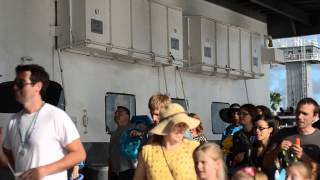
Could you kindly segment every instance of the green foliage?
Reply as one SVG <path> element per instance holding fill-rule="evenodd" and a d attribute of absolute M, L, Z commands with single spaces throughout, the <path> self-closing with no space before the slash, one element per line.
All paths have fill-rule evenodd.
<path fill-rule="evenodd" d="M 273 91 L 271 92 L 270 93 L 270 101 L 272 110 L 276 111 L 282 100 L 281 95 L 280 93 Z"/>

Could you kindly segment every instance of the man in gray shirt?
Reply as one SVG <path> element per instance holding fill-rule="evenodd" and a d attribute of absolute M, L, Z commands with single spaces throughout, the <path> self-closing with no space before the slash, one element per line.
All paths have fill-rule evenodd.
<path fill-rule="evenodd" d="M 117 131 L 112 132 L 110 142 L 110 152 L 109 156 L 110 160 L 109 166 L 110 165 L 109 171 L 110 169 L 110 175 L 109 179 L 116 180 L 132 180 L 136 166 L 136 165 L 135 161 L 125 156 L 121 153 L 120 144 L 121 135 L 131 127 L 130 122 L 129 124 L 130 116 L 130 112 L 128 108 L 122 106 L 118 106 L 116 111 L 115 112 L 115 120 L 118 126 L 116 130 Z"/>
<path fill-rule="evenodd" d="M 269 150 L 266 152 L 264 160 L 264 167 L 268 169 L 272 166 L 280 151 L 292 149 L 291 150 L 294 156 L 300 160 L 311 163 L 315 167 L 320 161 L 320 131 L 312 126 L 313 122 L 318 119 L 319 111 L 319 107 L 317 103 L 314 99 L 310 98 L 304 98 L 297 103 L 296 118 L 296 127 L 288 128 L 281 129 L 272 139 L 270 143 Z M 296 138 L 300 139 L 300 143 L 296 143 Z"/>

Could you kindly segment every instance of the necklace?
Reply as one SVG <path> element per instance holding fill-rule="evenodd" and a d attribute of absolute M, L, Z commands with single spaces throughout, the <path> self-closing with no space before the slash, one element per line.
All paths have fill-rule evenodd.
<path fill-rule="evenodd" d="M 41 107 L 40 108 L 35 114 L 33 117 L 33 118 L 29 124 L 27 129 L 26 130 L 24 134 L 23 133 L 23 128 L 21 126 L 21 118 L 24 111 L 21 112 L 21 115 L 17 125 L 18 125 L 18 131 L 21 143 L 18 151 L 21 156 L 23 156 L 25 155 L 29 145 L 29 140 L 34 130 L 37 119 L 38 116 L 40 111 L 44 105 L 46 103 L 42 103 Z"/>

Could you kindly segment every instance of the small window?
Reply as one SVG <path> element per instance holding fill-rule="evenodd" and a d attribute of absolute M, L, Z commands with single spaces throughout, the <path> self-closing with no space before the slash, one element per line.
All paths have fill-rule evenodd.
<path fill-rule="evenodd" d="M 186 112 L 187 110 L 187 105 L 188 107 L 187 103 L 188 104 L 187 100 L 178 98 L 171 98 L 172 102 L 175 103 L 180 104 L 185 110 Z"/>
<path fill-rule="evenodd" d="M 306 53 L 312 53 L 312 49 L 311 48 L 307 48 L 306 51 Z"/>
<path fill-rule="evenodd" d="M 229 107 L 229 103 L 217 102 L 212 102 L 211 107 L 211 112 L 212 130 L 213 134 L 222 134 L 225 129 L 226 128 L 228 124 L 226 123 L 220 118 L 219 111 L 224 108 L 228 108 Z"/>
<path fill-rule="evenodd" d="M 211 58 L 211 48 L 209 47 L 204 47 L 204 56 L 208 58 Z"/>
<path fill-rule="evenodd" d="M 91 32 L 99 34 L 103 34 L 103 22 L 99 20 L 93 19 L 91 19 Z"/>
<path fill-rule="evenodd" d="M 171 49 L 178 50 L 179 50 L 179 39 L 175 38 L 171 38 Z"/>
<path fill-rule="evenodd" d="M 258 59 L 259 61 L 258 57 L 253 57 L 253 65 L 257 67 L 258 67 L 259 63 Z"/>
<path fill-rule="evenodd" d="M 117 93 L 107 92 L 105 98 L 105 116 L 106 130 L 107 132 L 111 132 L 116 130 L 117 126 L 114 120 L 114 113 L 116 110 L 117 106 L 123 106 L 129 109 L 130 111 L 130 120 L 132 116 L 136 115 L 136 102 L 135 95 L 129 94 L 123 94 Z"/>

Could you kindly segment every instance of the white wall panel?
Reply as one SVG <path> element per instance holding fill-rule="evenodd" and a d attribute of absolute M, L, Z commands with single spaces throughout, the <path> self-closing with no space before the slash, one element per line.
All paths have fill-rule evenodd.
<path fill-rule="evenodd" d="M 8 39 L 8 35 L 5 33 L 7 28 L 8 28 L 6 22 L 7 18 L 5 18 L 6 14 L 6 8 L 5 10 L 4 6 L 0 6 L 0 45 L 0 58 L 1 56 L 0 63 L 0 83 L 5 81 L 6 73 L 6 69 L 8 68 L 7 64 L 8 60 Z M 0 127 L 6 127 L 6 124 L 0 124 Z"/>
<path fill-rule="evenodd" d="M 151 51 L 150 36 L 150 18 L 149 9 L 150 11 L 149 4 L 149 0 L 132 0 L 132 22 L 133 28 L 132 26 L 133 36 L 133 48 L 139 50 L 141 50 L 149 52 Z"/>
<path fill-rule="evenodd" d="M 246 71 L 247 72 L 251 72 L 251 55 L 250 38 L 250 33 L 246 31 L 242 30 L 241 31 L 241 66 L 242 70 Z"/>
<path fill-rule="evenodd" d="M 152 51 L 156 54 L 158 54 L 164 56 L 168 56 L 168 48 L 167 29 L 167 9 L 165 6 L 155 3 L 151 2 L 151 10 L 152 38 Z"/>
<path fill-rule="evenodd" d="M 202 18 L 201 21 L 201 39 L 202 43 L 201 44 L 202 60 L 204 64 L 213 65 L 214 65 L 215 61 L 215 22 L 212 21 L 207 19 Z M 191 35 L 193 35 L 192 33 Z"/>
<path fill-rule="evenodd" d="M 184 47 L 185 59 L 189 59 L 190 61 L 190 65 L 201 64 L 202 62 L 202 53 L 200 47 L 201 49 L 201 24 L 200 17 L 198 16 L 191 16 L 189 17 L 185 17 L 185 22 L 184 20 L 185 25 L 184 30 Z M 188 31 L 189 29 L 189 33 Z"/>
<path fill-rule="evenodd" d="M 231 24 L 242 28 L 250 30 L 248 31 L 258 32 L 263 34 L 267 34 L 267 23 L 258 20 L 254 18 L 251 18 L 247 16 L 242 14 L 223 7 L 215 4 L 208 1 L 202 0 L 161 0 L 164 1 L 173 2 L 175 1 L 181 3 L 185 14 L 194 14 L 214 19 L 218 21 L 223 22 L 227 24 Z"/>
<path fill-rule="evenodd" d="M 255 72 L 260 73 L 261 71 L 261 49 L 263 46 L 263 41 L 261 41 L 261 37 L 260 34 L 252 33 L 252 71 Z"/>
<path fill-rule="evenodd" d="M 78 120 L 78 127 L 81 135 L 81 139 L 85 141 L 104 142 L 109 140 L 109 136 L 105 131 L 105 125 L 104 121 L 105 115 L 105 106 L 104 97 L 106 92 L 114 92 L 135 94 L 137 99 L 137 114 L 148 114 L 147 103 L 147 99 L 153 94 L 159 91 L 164 93 L 164 88 L 163 76 L 157 76 L 158 69 L 154 67 L 132 64 L 73 54 L 62 52 L 62 61 L 63 64 L 67 98 L 68 102 L 67 107 L 67 113 Z M 8 57 L 1 59 L 7 62 L 6 71 L 12 73 L 5 79 L 12 80 L 14 76 L 13 68 L 20 63 L 19 58 L 25 55 L 36 57 L 39 52 L 44 52 L 39 59 L 36 63 L 53 65 L 57 66 L 58 62 L 57 56 L 50 55 L 53 45 L 51 42 L 52 37 L 48 36 L 51 22 L 48 18 L 41 18 L 44 20 L 39 22 L 37 18 L 51 14 L 53 18 L 53 8 L 49 8 L 45 6 L 48 1 L 33 0 L 26 2 L 19 0 L 5 0 L 5 3 L 0 0 L 0 31 L 0 42 L 1 56 Z M 263 104 L 268 105 L 269 101 L 268 87 L 269 83 L 268 78 L 269 66 L 265 64 L 267 76 L 261 79 L 248 81 L 248 88 L 245 88 L 243 81 L 235 81 L 230 79 L 207 76 L 184 72 L 182 74 L 187 99 L 189 100 L 191 112 L 196 112 L 202 117 L 205 129 L 203 133 L 212 141 L 214 136 L 211 131 L 210 110 L 210 103 L 213 101 L 246 103 L 248 101 L 255 104 Z M 250 19 L 237 13 L 231 13 L 220 7 L 215 7 L 204 1 L 182 0 L 191 4 L 189 9 L 193 12 L 201 12 L 204 14 L 216 15 L 225 19 L 236 21 L 244 26 L 255 27 L 266 30 L 266 24 L 262 22 L 254 24 Z M 88 110 L 89 121 L 88 130 L 89 134 L 84 134 L 84 129 L 81 124 L 82 112 L 84 108 Z M 59 69 L 48 65 L 46 69 L 50 71 L 54 69 L 56 80 L 60 81 L 60 74 Z M 174 71 L 168 70 L 167 78 L 169 83 L 174 85 Z M 35 32 L 44 34 L 38 38 L 32 36 L 26 37 Z M 168 92 L 175 92 L 174 86 L 168 86 Z M 247 89 L 249 92 L 249 100 L 247 100 L 245 95 Z M 158 44 L 162 40 L 160 36 L 154 43 Z M 148 83 L 148 86 L 140 86 L 142 81 Z M 201 3 L 206 5 L 193 7 L 196 3 Z M 25 13 L 35 12 L 26 18 Z M 39 44 L 49 50 L 43 51 Z M 114 79 L 125 80 L 125 84 L 123 81 L 114 81 Z M 167 42 L 167 36 L 163 36 L 165 40 Z M 156 17 L 156 20 L 160 19 L 163 17 Z M 28 28 L 23 27 L 28 23 Z M 32 48 L 26 48 L 26 46 L 32 46 Z M 250 55 L 251 50 L 247 49 Z M 155 21 L 157 24 L 162 22 Z M 250 57 L 247 52 L 246 56 Z"/>
<path fill-rule="evenodd" d="M 109 43 L 109 12 L 109 0 L 86 0 L 85 6 L 86 22 L 86 39 L 90 39 L 92 41 L 105 44 Z M 80 21 L 83 19 L 77 18 L 79 16 L 74 16 L 76 17 L 72 18 L 78 21 Z M 76 6 L 79 6 L 77 1 L 73 1 Z M 79 13 L 85 13 L 83 12 L 79 11 L 81 12 Z M 76 11 L 75 7 L 74 10 Z M 82 26 L 81 23 L 80 26 Z"/>
<path fill-rule="evenodd" d="M 89 26 L 88 28 L 86 25 L 89 20 L 86 15 L 86 6 L 86 0 L 72 0 L 71 3 L 72 10 L 71 15 L 72 36 L 72 44 L 76 44 L 80 42 L 85 40 L 87 35 L 86 31 L 89 30 Z"/>
<path fill-rule="evenodd" d="M 216 23 L 216 27 L 217 35 L 216 33 L 217 43 L 217 65 L 222 67 L 226 67 L 228 64 L 228 49 L 227 32 L 227 25 L 222 24 L 218 23 Z M 218 69 L 219 72 L 226 72 L 226 71 L 222 69 Z"/>
<path fill-rule="evenodd" d="M 118 46 L 128 48 L 131 46 L 131 37 L 130 32 L 131 34 L 130 17 L 130 0 L 111 0 L 111 23 L 112 41 L 111 43 L 116 46 Z"/>
<path fill-rule="evenodd" d="M 229 29 L 229 45 L 230 51 L 229 49 L 230 61 L 230 68 L 239 70 L 241 69 L 240 64 L 240 32 L 239 28 L 237 28 L 230 26 Z M 232 71 L 229 73 L 235 74 L 239 74 L 239 72 L 232 72 Z"/>
<path fill-rule="evenodd" d="M 70 16 L 69 12 L 70 8 L 71 5 L 69 1 L 57 1 L 57 8 L 59 12 L 58 14 L 57 12 L 57 22 L 60 27 L 61 25 L 60 31 L 57 33 L 58 37 L 58 47 L 62 48 L 68 46 L 70 43 Z"/>
<path fill-rule="evenodd" d="M 182 11 L 177 9 L 168 8 L 168 24 L 169 36 L 168 38 L 170 50 L 171 53 L 175 59 L 179 60 L 183 59 L 183 38 L 182 19 Z"/>

